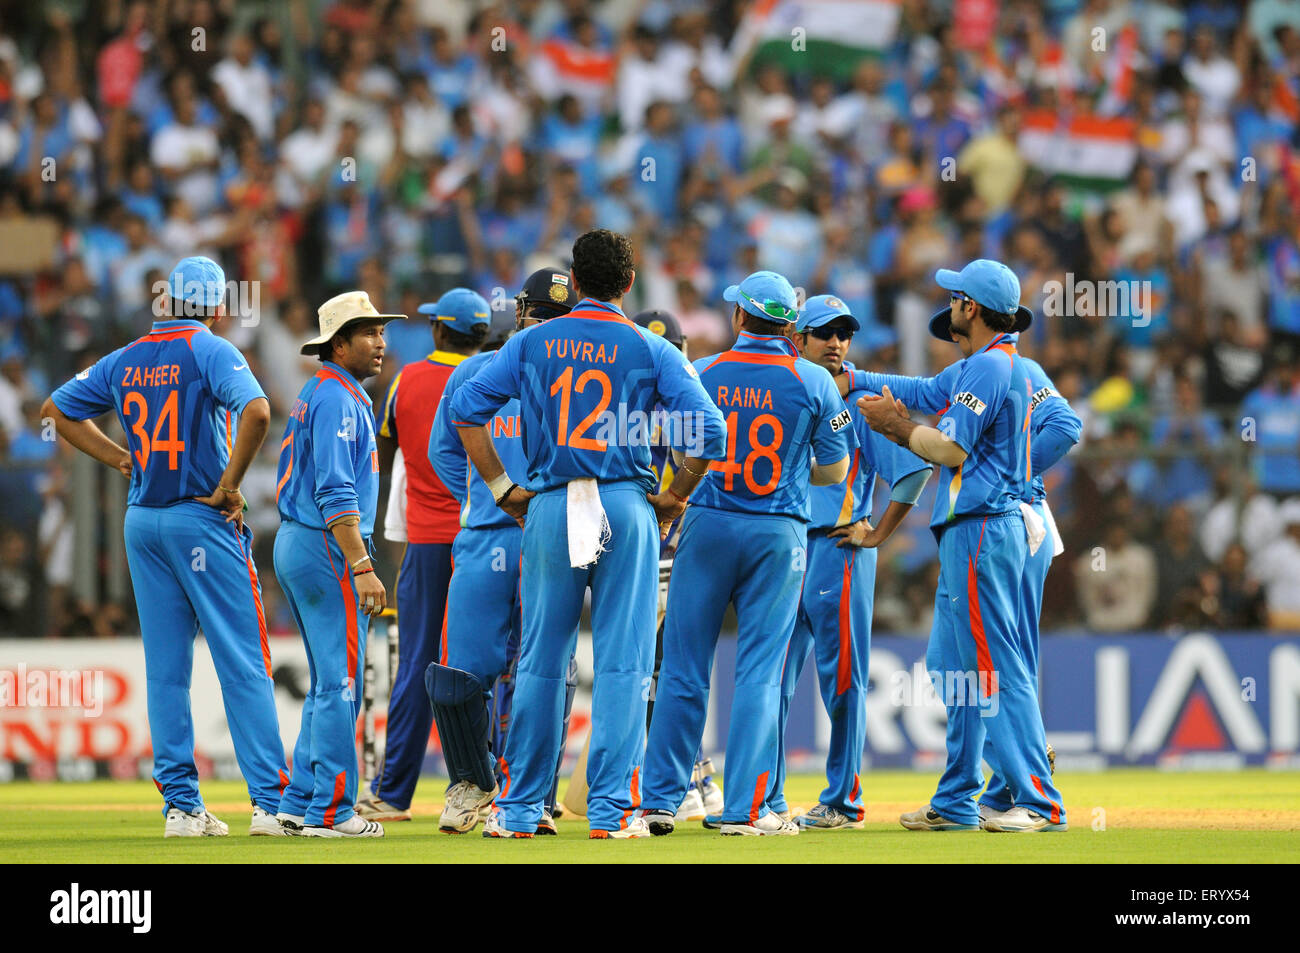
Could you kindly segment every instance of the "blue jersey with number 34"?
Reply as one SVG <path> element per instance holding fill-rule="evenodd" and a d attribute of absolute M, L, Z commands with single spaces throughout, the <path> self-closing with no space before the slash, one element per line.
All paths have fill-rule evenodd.
<path fill-rule="evenodd" d="M 71 420 L 85 420 L 115 410 L 124 430 L 133 465 L 127 504 L 160 507 L 213 492 L 229 460 L 236 417 L 251 400 L 265 396 L 240 352 L 228 341 L 211 333 L 203 323 L 191 320 L 156 321 L 149 333 L 107 356 L 57 389 L 51 397 L 56 407 Z"/>

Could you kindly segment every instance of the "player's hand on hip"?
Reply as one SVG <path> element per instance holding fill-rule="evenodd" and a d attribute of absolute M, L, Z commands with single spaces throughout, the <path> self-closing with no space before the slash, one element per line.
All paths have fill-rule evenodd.
<path fill-rule="evenodd" d="M 827 535 L 840 540 L 837 544 L 837 548 L 849 547 L 858 548 L 873 548 L 879 544 L 875 531 L 866 518 L 832 530 Z"/>
<path fill-rule="evenodd" d="M 133 463 L 131 453 L 127 452 L 116 462 L 115 467 L 126 479 L 130 480 L 133 470 Z"/>
<path fill-rule="evenodd" d="M 529 502 L 536 494 L 516 485 L 505 494 L 498 503 L 499 507 L 514 518 L 522 529 L 524 524 Z"/>
<path fill-rule="evenodd" d="M 386 590 L 374 571 L 369 571 L 353 577 L 357 593 L 359 605 L 366 614 L 374 616 L 380 614 L 386 606 Z"/>
<path fill-rule="evenodd" d="M 655 511 L 660 533 L 661 540 L 666 539 L 673 522 L 684 513 L 687 504 L 669 491 L 665 491 L 658 494 L 647 494 L 647 498 Z"/>
<path fill-rule="evenodd" d="M 197 501 L 222 511 L 227 522 L 235 522 L 238 528 L 242 530 L 242 515 L 246 504 L 241 492 L 237 489 L 229 490 L 219 487 L 206 497 L 195 497 Z"/>

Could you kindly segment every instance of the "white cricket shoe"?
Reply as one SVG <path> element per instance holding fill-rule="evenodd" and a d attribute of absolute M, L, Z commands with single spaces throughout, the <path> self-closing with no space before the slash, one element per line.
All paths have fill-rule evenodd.
<path fill-rule="evenodd" d="M 538 823 L 536 834 L 546 836 L 553 836 L 557 835 L 557 831 L 553 814 L 545 808 L 543 808 L 541 817 Z"/>
<path fill-rule="evenodd" d="M 981 817 L 981 829 L 990 832 L 1036 832 L 1040 831 L 1059 832 L 1068 830 L 1068 824 L 1064 822 L 1054 823 L 1047 818 L 1020 806 L 988 818 Z"/>
<path fill-rule="evenodd" d="M 900 822 L 907 830 L 948 832 L 965 831 L 973 831 L 981 829 L 978 824 L 963 824 L 946 818 L 934 811 L 932 805 L 928 804 L 916 811 L 900 815 Z"/>
<path fill-rule="evenodd" d="M 795 819 L 795 823 L 803 830 L 829 831 L 834 830 L 864 829 L 864 821 L 851 819 L 848 815 L 829 805 L 820 803 Z"/>
<path fill-rule="evenodd" d="M 206 810 L 198 814 L 191 814 L 174 807 L 167 810 L 164 838 L 179 837 L 228 836 L 228 826 Z"/>
<path fill-rule="evenodd" d="M 709 776 L 700 785 L 705 815 L 714 814 L 721 814 L 724 808 L 724 798 L 721 787 Z"/>
<path fill-rule="evenodd" d="M 636 816 L 627 822 L 626 826 L 618 830 L 613 831 L 598 829 L 592 829 L 589 833 L 589 839 L 631 839 L 649 837 L 651 833 L 644 817 Z"/>
<path fill-rule="evenodd" d="M 661 836 L 670 834 L 675 830 L 676 822 L 682 819 L 680 810 L 676 815 L 670 811 L 662 809 L 644 810 L 639 815 L 644 819 L 651 834 L 655 836 Z M 697 819 L 703 820 L 703 815 Z"/>
<path fill-rule="evenodd" d="M 505 827 L 501 817 L 500 809 L 491 811 L 484 824 L 482 836 L 486 838 L 513 839 L 533 839 L 535 833 L 511 831 Z"/>
<path fill-rule="evenodd" d="M 412 816 L 409 810 L 400 809 L 367 792 L 355 805 L 355 812 L 365 819 L 380 822 L 391 822 L 410 821 Z"/>
<path fill-rule="evenodd" d="M 788 836 L 800 834 L 800 828 L 789 820 L 785 820 L 775 812 L 770 811 L 752 823 L 722 823 L 719 833 L 729 836 L 741 835 L 750 836 Z"/>
<path fill-rule="evenodd" d="M 289 832 L 280 822 L 276 816 L 267 812 L 259 806 L 254 805 L 249 831 L 250 836 L 289 836 Z"/>
<path fill-rule="evenodd" d="M 489 807 L 500 790 L 495 784 L 490 792 L 485 792 L 469 781 L 462 780 L 453 785 L 447 792 L 443 811 L 439 820 L 439 829 L 446 833 L 465 833 L 473 830 L 483 817 L 483 809 Z"/>
<path fill-rule="evenodd" d="M 304 825 L 301 832 L 302 836 L 311 837 L 336 838 L 382 838 L 384 834 L 384 829 L 379 823 L 366 820 L 355 813 L 345 821 L 331 827 Z"/>
<path fill-rule="evenodd" d="M 704 802 L 700 792 L 693 784 L 687 792 L 675 815 L 676 821 L 702 821 L 708 812 L 705 808 Z"/>
<path fill-rule="evenodd" d="M 301 836 L 303 828 L 305 824 L 305 816 L 299 815 L 294 815 L 284 812 L 280 812 L 276 815 L 276 819 L 288 836 Z"/>

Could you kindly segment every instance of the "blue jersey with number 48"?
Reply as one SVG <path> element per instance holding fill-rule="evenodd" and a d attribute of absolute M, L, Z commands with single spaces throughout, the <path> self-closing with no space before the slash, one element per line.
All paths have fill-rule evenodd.
<path fill-rule="evenodd" d="M 211 333 L 203 323 L 191 320 L 156 321 L 149 333 L 107 356 L 56 390 L 51 400 L 68 419 L 85 420 L 115 409 L 124 430 L 133 465 L 127 504 L 160 507 L 212 493 L 228 463 L 233 440 L 234 419 L 251 400 L 265 396 L 240 352 L 228 341 Z"/>
<path fill-rule="evenodd" d="M 807 522 L 810 518 L 810 468 L 813 454 L 822 465 L 841 461 L 859 446 L 849 413 L 828 370 L 800 357 L 786 338 L 741 332 L 735 346 L 729 351 L 694 362 L 707 392 L 722 412 L 727 424 L 726 457 L 710 463 L 709 472 L 691 497 L 692 504 L 740 512 L 786 515 Z"/>

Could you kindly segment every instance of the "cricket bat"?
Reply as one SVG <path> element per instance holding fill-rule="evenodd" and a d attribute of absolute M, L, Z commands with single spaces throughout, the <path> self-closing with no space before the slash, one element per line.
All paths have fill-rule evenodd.
<path fill-rule="evenodd" d="M 562 804 L 565 810 L 571 812 L 576 816 L 585 817 L 587 813 L 587 796 L 588 792 L 587 775 L 587 765 L 591 736 L 590 727 L 572 774 Z"/>

